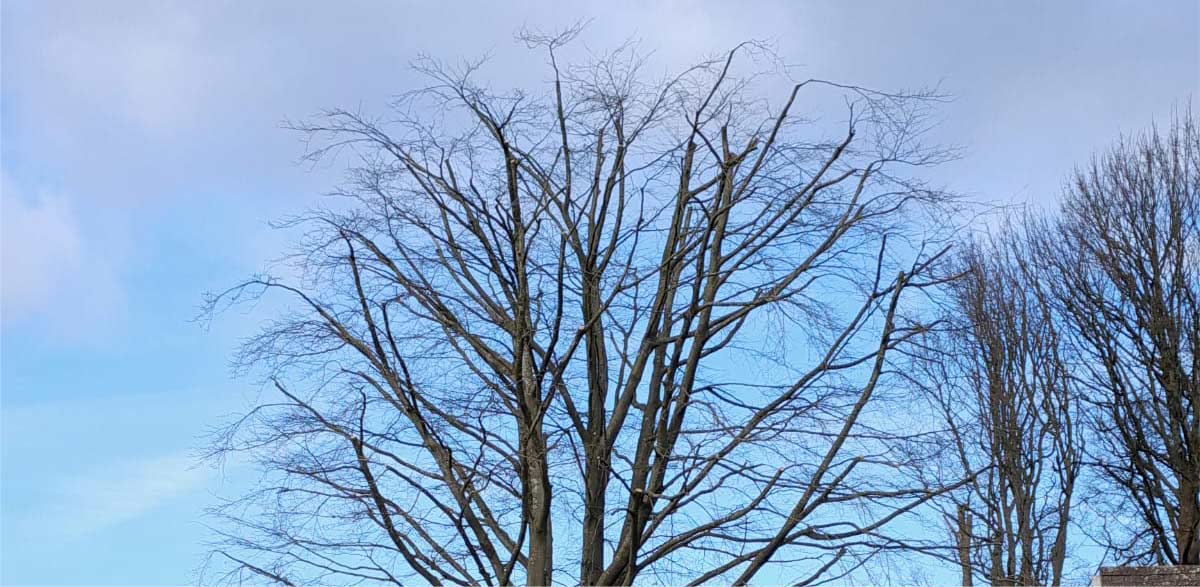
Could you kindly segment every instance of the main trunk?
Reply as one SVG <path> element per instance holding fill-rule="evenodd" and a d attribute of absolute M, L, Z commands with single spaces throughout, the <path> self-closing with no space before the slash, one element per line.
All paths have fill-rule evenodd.
<path fill-rule="evenodd" d="M 605 511 L 610 457 L 606 432 L 607 421 L 605 407 L 608 396 L 608 365 L 603 328 L 600 321 L 602 313 L 598 273 L 593 270 L 585 279 L 582 309 L 589 324 L 586 341 L 589 395 L 585 447 L 585 505 L 581 553 L 580 584 L 585 586 L 597 583 L 604 569 Z"/>
<path fill-rule="evenodd" d="M 1178 563 L 1182 565 L 1200 565 L 1200 502 L 1200 485 L 1188 479 L 1180 479 L 1178 499 L 1179 505 L 1177 524 L 1175 531 L 1178 554 Z"/>
<path fill-rule="evenodd" d="M 608 473 L 606 452 L 602 446 L 589 451 L 585 482 L 586 488 L 586 508 L 584 514 L 582 554 L 580 577 L 581 586 L 595 585 L 604 569 L 604 551 L 605 495 Z"/>
<path fill-rule="evenodd" d="M 553 565 L 552 527 L 550 517 L 550 487 L 544 438 L 541 431 L 541 426 L 537 426 L 531 431 L 525 444 L 527 455 L 527 483 L 529 542 L 526 585 L 530 587 L 537 586 L 547 586 L 551 584 Z"/>

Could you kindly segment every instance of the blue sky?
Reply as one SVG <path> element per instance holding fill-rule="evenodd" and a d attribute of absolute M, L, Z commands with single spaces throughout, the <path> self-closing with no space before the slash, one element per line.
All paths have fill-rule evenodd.
<path fill-rule="evenodd" d="M 259 389 L 229 375 L 228 361 L 235 344 L 270 313 L 266 307 L 226 314 L 206 329 L 193 322 L 203 292 L 235 283 L 285 252 L 286 238 L 266 223 L 315 204 L 335 184 L 341 169 L 298 165 L 304 144 L 278 124 L 334 105 L 380 111 L 389 97 L 417 83 L 406 65 L 421 52 L 455 60 L 493 53 L 488 71 L 497 85 L 540 84 L 540 60 L 511 41 L 519 27 L 552 28 L 591 17 L 582 44 L 598 52 L 635 37 L 663 68 L 675 68 L 748 39 L 767 39 L 801 74 L 886 89 L 938 84 L 956 98 L 944 107 L 934 138 L 966 147 L 963 158 L 940 169 L 939 180 L 982 201 L 1051 203 L 1066 172 L 1124 131 L 1135 130 L 1196 99 L 1200 74 L 1200 15 L 1195 1 L 1121 2 L 859 2 L 752 3 L 734 10 L 726 3 L 448 3 L 441 7 L 393 2 L 90 2 L 5 0 L 2 5 L 1 175 L 3 256 L 0 337 L 0 582 L 6 584 L 178 584 L 191 582 L 204 551 L 201 509 L 222 495 L 235 495 L 251 472 L 233 462 L 223 473 L 195 462 L 206 429 L 252 401 Z"/>

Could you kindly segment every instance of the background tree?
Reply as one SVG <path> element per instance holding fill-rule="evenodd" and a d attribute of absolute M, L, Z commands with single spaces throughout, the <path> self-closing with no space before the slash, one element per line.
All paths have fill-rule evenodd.
<path fill-rule="evenodd" d="M 924 355 L 921 383 L 930 389 L 936 411 L 944 417 L 954 458 L 966 473 L 980 471 L 965 488 L 954 494 L 945 517 L 953 536 L 964 585 L 978 578 L 992 585 L 1059 585 L 1063 576 L 1076 481 L 1081 473 L 1083 440 L 1078 418 L 1078 399 L 1071 378 L 1071 365 L 1048 294 L 1040 284 L 1041 273 L 1029 247 L 1023 224 L 1005 226 L 1000 235 L 969 241 L 958 248 L 956 270 L 962 275 L 947 288 L 945 328 L 929 334 L 931 352 Z"/>
<path fill-rule="evenodd" d="M 291 308 L 245 345 L 238 364 L 263 374 L 279 399 L 264 401 L 220 436 L 216 453 L 250 452 L 264 473 L 258 490 L 217 510 L 228 520 L 212 560 L 232 580 L 462 584 L 630 584 L 637 579 L 676 583 L 746 583 L 757 577 L 806 583 L 843 576 L 880 553 L 924 544 L 888 529 L 951 486 L 921 476 L 908 444 L 919 439 L 901 417 L 909 391 L 893 384 L 891 357 L 929 327 L 906 317 L 905 299 L 938 283 L 932 269 L 944 252 L 921 219 L 950 200 L 909 173 L 948 156 L 919 142 L 932 93 L 888 94 L 814 80 L 799 83 L 773 108 L 759 97 L 773 76 L 733 76 L 735 58 L 760 53 L 750 44 L 663 81 L 647 81 L 639 58 L 627 47 L 578 67 L 558 61 L 570 34 L 523 39 L 548 54 L 549 94 L 495 93 L 476 82 L 478 63 L 455 68 L 426 60 L 418 64 L 431 86 L 400 97 L 386 120 L 338 109 L 296 128 L 312 135 L 314 159 L 349 150 L 358 160 L 335 208 L 314 211 L 288 224 L 305 230 L 291 280 L 263 275 L 210 299 L 210 309 L 269 292 L 283 293 Z M 832 96 L 847 104 L 843 133 L 829 137 L 794 113 L 805 96 Z"/>
<path fill-rule="evenodd" d="M 1092 434 L 1090 460 L 1107 484 L 1104 493 L 1110 500 L 1089 500 L 1093 505 L 1108 504 L 1098 539 L 1110 546 L 1121 561 L 1166 564 L 1200 564 L 1200 370 L 1196 369 L 1200 356 L 1200 135 L 1190 114 L 1177 118 L 1166 133 L 1154 130 L 1120 142 L 1112 150 L 1077 172 L 1065 195 L 1060 219 L 1045 224 L 1036 243 L 1036 254 L 1048 265 L 1043 280 L 1053 293 L 1074 347 L 1083 359 L 1077 372 Z"/>

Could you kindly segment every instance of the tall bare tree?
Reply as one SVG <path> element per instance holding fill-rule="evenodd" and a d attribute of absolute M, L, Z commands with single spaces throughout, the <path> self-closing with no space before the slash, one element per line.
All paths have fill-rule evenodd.
<path fill-rule="evenodd" d="M 921 384 L 931 390 L 936 410 L 943 414 L 954 456 L 965 472 L 980 471 L 964 489 L 955 493 L 947 516 L 965 586 L 979 578 L 992 585 L 1057 585 L 1062 583 L 1076 481 L 1081 473 L 1083 442 L 1077 398 L 1070 373 L 1072 365 L 1047 291 L 1042 287 L 1040 269 L 1028 245 L 1027 224 L 1009 224 L 1000 235 L 966 242 L 957 255 L 960 277 L 947 289 L 945 328 L 929 334 L 931 352 L 924 355 Z"/>
<path fill-rule="evenodd" d="M 259 490 L 218 510 L 228 520 L 213 560 L 230 562 L 228 578 L 299 582 L 418 582 L 466 585 L 630 584 L 639 578 L 664 582 L 745 584 L 757 577 L 808 583 L 843 576 L 878 553 L 917 545 L 890 524 L 952 487 L 916 475 L 904 446 L 916 434 L 893 416 L 903 407 L 889 358 L 928 327 L 905 317 L 905 299 L 938 283 L 931 269 L 943 254 L 920 219 L 948 200 L 911 173 L 948 156 L 919 142 L 932 93 L 888 94 L 815 80 L 797 83 L 774 108 L 760 97 L 764 76 L 734 76 L 734 61 L 758 50 L 750 44 L 663 81 L 647 81 L 637 54 L 626 48 L 579 67 L 559 63 L 571 33 L 523 39 L 548 57 L 548 95 L 492 92 L 477 82 L 477 63 L 457 68 L 421 60 L 430 86 L 400 97 L 386 120 L 338 109 L 298 127 L 314 139 L 313 159 L 348 150 L 358 157 L 338 205 L 300 217 L 290 225 L 305 229 L 292 280 L 263 275 L 210 299 L 210 308 L 270 292 L 284 293 L 290 309 L 244 346 L 239 365 L 262 372 L 279 399 L 264 401 L 222 435 L 216 452 L 249 451 L 264 471 Z M 832 137 L 794 113 L 806 96 L 844 97 L 845 131 Z"/>
<path fill-rule="evenodd" d="M 1065 195 L 1061 218 L 1045 226 L 1037 242 L 1038 254 L 1049 265 L 1044 281 L 1052 288 L 1074 345 L 1084 357 L 1078 372 L 1094 438 L 1090 459 L 1109 483 L 1107 494 L 1115 500 L 1089 500 L 1093 505 L 1108 503 L 1107 522 L 1098 534 L 1121 560 L 1167 564 L 1200 564 L 1200 348 L 1200 135 L 1190 114 L 1180 116 L 1165 134 L 1155 130 L 1124 140 L 1076 174 Z"/>

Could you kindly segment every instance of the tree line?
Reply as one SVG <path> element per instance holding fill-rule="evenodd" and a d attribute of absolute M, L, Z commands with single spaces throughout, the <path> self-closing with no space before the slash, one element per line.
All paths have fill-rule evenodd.
<path fill-rule="evenodd" d="M 985 229 L 969 219 L 974 206 L 929 179 L 955 152 L 925 141 L 940 95 L 932 91 L 886 92 L 810 78 L 773 95 L 781 76 L 753 69 L 763 49 L 751 43 L 671 76 L 654 78 L 631 46 L 576 64 L 561 61 L 572 32 L 520 37 L 547 65 L 545 91 L 495 91 L 478 81 L 481 61 L 452 66 L 427 58 L 416 63 L 429 85 L 398 97 L 384 118 L 342 109 L 290 126 L 311 138 L 311 160 L 348 156 L 355 162 L 329 204 L 281 224 L 300 235 L 280 275 L 261 274 L 207 299 L 206 312 L 271 295 L 284 309 L 241 349 L 235 364 L 267 388 L 259 402 L 214 438 L 213 456 L 247 453 L 262 473 L 253 491 L 215 507 L 217 538 L 204 572 L 228 582 L 422 584 L 443 585 L 820 584 L 872 572 L 896 557 L 925 557 L 959 573 L 964 584 L 1057 585 L 1069 577 L 1079 544 L 1098 544 L 1108 562 L 1200 564 L 1200 135 L 1190 115 L 1120 141 L 1074 173 L 1054 211 L 994 214 Z"/>

